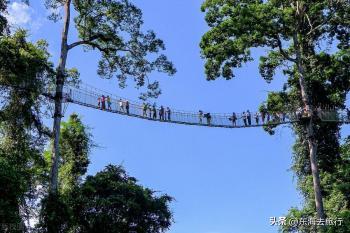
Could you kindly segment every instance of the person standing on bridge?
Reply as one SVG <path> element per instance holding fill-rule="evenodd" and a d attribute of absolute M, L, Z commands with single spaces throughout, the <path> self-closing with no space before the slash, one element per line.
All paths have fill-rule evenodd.
<path fill-rule="evenodd" d="M 153 114 L 153 119 L 156 119 L 157 117 L 157 112 L 156 105 L 154 102 L 152 110 Z"/>
<path fill-rule="evenodd" d="M 124 112 L 124 104 L 122 99 L 120 97 L 119 104 L 119 111 Z"/>
<path fill-rule="evenodd" d="M 233 112 L 231 118 L 230 116 L 229 120 L 232 121 L 233 126 L 236 127 L 236 125 L 237 117 L 235 112 Z"/>
<path fill-rule="evenodd" d="M 266 112 L 262 110 L 260 112 L 262 123 L 263 124 L 264 124 L 266 115 Z"/>
<path fill-rule="evenodd" d="M 72 101 L 72 89 L 69 89 L 69 93 L 66 93 L 69 95 L 67 97 L 67 101 Z"/>
<path fill-rule="evenodd" d="M 247 118 L 249 126 L 251 126 L 251 117 L 252 119 L 250 111 L 248 109 L 247 112 Z"/>
<path fill-rule="evenodd" d="M 100 110 L 101 106 L 101 97 L 99 95 L 98 100 L 98 107 Z"/>
<path fill-rule="evenodd" d="M 165 110 L 163 106 L 162 105 L 159 112 L 159 116 L 160 120 L 165 120 Z"/>
<path fill-rule="evenodd" d="M 111 105 L 111 99 L 109 95 L 107 95 L 107 100 L 108 110 L 112 110 Z"/>
<path fill-rule="evenodd" d="M 247 128 L 247 116 L 246 112 L 243 112 L 242 115 L 243 120 L 245 128 L 246 126 Z"/>
<path fill-rule="evenodd" d="M 201 110 L 199 110 L 199 116 L 198 114 L 199 119 L 199 123 L 202 124 L 203 115 L 203 111 Z"/>
<path fill-rule="evenodd" d="M 282 121 L 285 122 L 286 120 L 286 113 L 284 112 L 280 113 L 282 114 Z"/>
<path fill-rule="evenodd" d="M 297 120 L 300 120 L 302 118 L 303 114 L 303 110 L 300 106 L 296 111 Z"/>
<path fill-rule="evenodd" d="M 166 112 L 167 120 L 170 121 L 171 121 L 171 111 L 169 107 L 167 107 Z"/>
<path fill-rule="evenodd" d="M 103 94 L 102 97 L 102 109 L 105 110 L 106 108 L 106 103 L 105 105 L 106 99 L 106 98 Z"/>
<path fill-rule="evenodd" d="M 257 125 L 259 125 L 259 114 L 257 111 L 254 116 L 256 124 Z"/>
<path fill-rule="evenodd" d="M 205 115 L 204 113 L 204 117 L 208 120 L 207 121 L 208 126 L 211 126 L 211 118 L 212 118 L 210 113 L 206 113 Z"/>
<path fill-rule="evenodd" d="M 127 115 L 129 115 L 129 111 L 130 107 L 128 99 L 125 103 L 125 106 Z"/>
<path fill-rule="evenodd" d="M 152 108 L 150 104 L 148 104 L 149 118 L 152 118 Z"/>
<path fill-rule="evenodd" d="M 143 117 L 147 117 L 148 104 L 147 103 L 143 103 L 142 110 L 143 108 Z"/>

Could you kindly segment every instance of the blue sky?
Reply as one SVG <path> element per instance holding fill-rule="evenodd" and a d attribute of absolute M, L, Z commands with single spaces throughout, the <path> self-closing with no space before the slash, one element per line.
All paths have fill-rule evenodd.
<path fill-rule="evenodd" d="M 145 121 L 84 108 L 70 104 L 64 118 L 73 112 L 78 113 L 86 124 L 90 126 L 95 142 L 101 146 L 94 149 L 91 155 L 91 163 L 88 173 L 93 174 L 101 170 L 108 164 L 122 164 L 131 175 L 136 177 L 141 184 L 170 195 L 176 199 L 171 206 L 175 221 L 169 232 L 174 233 L 261 233 L 278 232 L 278 228 L 269 226 L 269 216 L 284 216 L 290 207 L 300 205 L 302 201 L 296 190 L 296 183 L 290 169 L 292 154 L 291 149 L 294 139 L 293 132 L 286 126 L 278 128 L 275 136 L 270 136 L 260 128 L 244 129 L 219 129 L 177 125 Z M 202 0 L 152 0 L 144 1 L 132 1 L 144 11 L 145 30 L 152 29 L 165 41 L 167 49 L 166 53 L 179 70 L 173 78 L 158 73 L 152 76 L 160 81 L 163 93 L 157 102 L 173 108 L 191 111 L 229 112 L 236 111 L 255 110 L 266 97 L 268 91 L 281 89 L 285 78 L 278 76 L 269 86 L 258 74 L 257 62 L 252 62 L 235 71 L 237 78 L 230 81 L 220 80 L 209 82 L 204 79 L 204 61 L 200 58 L 199 41 L 207 29 L 200 7 Z M 61 22 L 55 24 L 45 19 L 47 12 L 43 5 L 43 1 L 31 1 L 31 6 L 27 7 L 19 4 L 10 6 L 13 23 L 31 29 L 31 39 L 34 41 L 41 38 L 48 40 L 53 61 L 57 64 L 60 44 Z M 131 83 L 127 89 L 119 90 L 116 80 L 102 80 L 96 74 L 97 63 L 99 56 L 96 52 L 84 53 L 82 49 L 77 48 L 69 54 L 68 67 L 75 67 L 79 69 L 83 82 L 131 99 L 137 99 L 138 92 Z M 253 52 L 255 59 L 266 51 L 256 48 Z M 76 35 L 73 29 L 69 41 L 74 42 Z M 343 133 L 349 133 L 348 127 Z"/>

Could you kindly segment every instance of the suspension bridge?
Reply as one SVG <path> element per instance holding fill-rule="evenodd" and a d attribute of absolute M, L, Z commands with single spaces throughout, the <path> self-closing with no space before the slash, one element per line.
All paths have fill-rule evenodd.
<path fill-rule="evenodd" d="M 216 113 L 192 112 L 177 110 L 167 107 L 158 107 L 130 100 L 120 97 L 86 84 L 81 84 L 77 85 L 65 85 L 63 91 L 63 102 L 67 104 L 71 103 L 90 108 L 111 113 L 153 121 L 163 122 L 176 124 L 200 126 L 207 127 L 230 128 L 236 128 L 274 126 L 299 122 L 306 118 L 302 110 L 298 110 L 274 114 L 257 112 L 231 113 L 220 114 Z M 350 112 L 345 110 L 325 109 L 317 109 L 315 112 L 317 117 L 324 122 L 350 123 Z M 50 88 L 45 95 L 51 99 L 55 96 L 54 88 Z"/>

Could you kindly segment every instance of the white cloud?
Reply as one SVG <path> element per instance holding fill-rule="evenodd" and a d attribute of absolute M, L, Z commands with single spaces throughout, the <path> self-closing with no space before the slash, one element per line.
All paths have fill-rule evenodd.
<path fill-rule="evenodd" d="M 13 2 L 8 6 L 8 10 L 7 19 L 10 24 L 11 25 L 15 26 L 19 26 L 24 27 L 22 26 L 27 26 L 32 22 L 33 12 L 32 8 L 30 8 L 27 4 L 20 2 Z"/>
<path fill-rule="evenodd" d="M 36 32 L 40 29 L 43 24 L 45 20 L 45 18 L 41 16 L 36 12 L 35 12 L 33 8 L 22 2 L 16 1 L 11 3 L 8 7 L 6 17 L 8 21 L 10 26 L 14 28 L 19 28 L 17 27 L 28 29 L 31 33 L 35 33 Z"/>

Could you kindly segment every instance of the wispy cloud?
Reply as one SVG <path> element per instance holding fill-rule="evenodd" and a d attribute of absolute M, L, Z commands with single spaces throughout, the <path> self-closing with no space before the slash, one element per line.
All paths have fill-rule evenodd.
<path fill-rule="evenodd" d="M 8 7 L 6 17 L 11 27 L 19 27 L 28 29 L 32 31 L 37 31 L 42 25 L 43 18 L 37 15 L 33 9 L 28 5 L 22 2 L 16 2 L 16 1 L 11 3 Z"/>
<path fill-rule="evenodd" d="M 7 18 L 9 23 L 12 25 L 21 26 L 26 26 L 31 23 L 32 19 L 33 11 L 27 4 L 20 2 L 14 2 L 9 5 L 8 10 Z"/>

